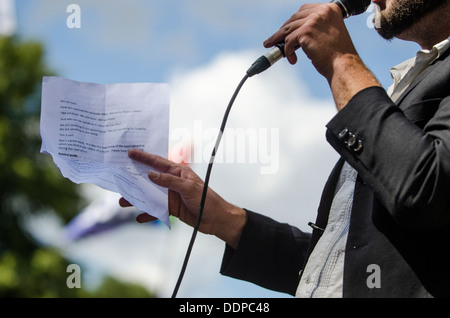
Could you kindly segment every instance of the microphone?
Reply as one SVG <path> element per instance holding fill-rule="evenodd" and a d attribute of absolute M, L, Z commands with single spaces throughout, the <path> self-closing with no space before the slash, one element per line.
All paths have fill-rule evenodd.
<path fill-rule="evenodd" d="M 284 42 L 280 42 L 274 46 L 271 50 L 257 59 L 251 66 L 247 71 L 248 78 L 265 71 L 283 57 L 285 57 L 284 46 Z M 358 15 L 366 11 L 370 4 L 372 0 L 333 0 L 329 3 L 334 3 L 338 5 L 341 10 L 344 19 L 354 15 Z"/>

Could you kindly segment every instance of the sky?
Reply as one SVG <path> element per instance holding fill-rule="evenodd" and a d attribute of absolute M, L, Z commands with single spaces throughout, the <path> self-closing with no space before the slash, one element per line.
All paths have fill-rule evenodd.
<path fill-rule="evenodd" d="M 41 41 L 45 46 L 46 60 L 56 74 L 73 80 L 106 84 L 139 82 L 170 83 L 171 98 L 169 146 L 174 149 L 187 143 L 193 143 L 192 168 L 204 179 L 210 150 L 227 104 L 235 88 L 252 62 L 267 51 L 261 44 L 307 1 L 301 0 L 231 0 L 227 1 L 199 0 L 182 1 L 178 0 L 16 0 L 17 33 L 21 38 Z M 299 62 L 293 67 L 284 59 L 265 72 L 248 80 L 235 102 L 211 177 L 210 186 L 230 202 L 309 231 L 307 223 L 314 220 L 323 185 L 339 156 L 325 141 L 325 125 L 337 113 L 327 83 L 315 70 L 305 55 L 299 50 Z M 45 244 L 55 245 L 74 262 L 81 265 L 86 286 L 96 283 L 99 276 L 106 273 L 128 281 L 140 282 L 163 297 L 169 297 L 177 279 L 192 230 L 179 222 L 175 222 L 172 229 L 130 222 L 114 230 L 74 242 L 61 240 L 64 230 L 61 224 L 50 215 L 40 215 L 32 229 Z M 221 276 L 219 272 L 224 244 L 215 237 L 199 234 L 179 293 L 179 297 L 289 297 L 288 295 L 272 292 L 252 284 Z M 371 26 L 372 7 L 365 13 L 345 21 L 356 47 L 363 60 L 386 88 L 391 84 L 389 68 L 415 55 L 419 46 L 397 40 L 388 42 L 380 38 Z M 79 186 L 93 202 L 99 197 L 112 199 L 111 211 L 115 210 L 117 197 L 91 185 Z M 71 13 L 66 11 L 70 4 L 77 4 L 81 10 L 80 28 L 69 28 L 66 22 Z"/>

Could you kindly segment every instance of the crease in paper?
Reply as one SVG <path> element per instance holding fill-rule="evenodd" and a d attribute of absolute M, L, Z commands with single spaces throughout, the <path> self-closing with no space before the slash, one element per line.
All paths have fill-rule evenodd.
<path fill-rule="evenodd" d="M 158 218 L 170 227 L 167 198 L 167 190 L 152 183 L 147 176 L 149 167 L 128 158 L 128 149 L 137 148 L 167 158 L 168 152 L 169 111 L 170 103 L 168 83 L 144 83 L 100 84 L 79 82 L 59 77 L 44 77 L 42 85 L 42 97 L 40 131 L 42 139 L 41 152 L 50 155 L 63 176 L 75 183 L 92 183 L 104 189 L 120 194 L 138 209 Z"/>

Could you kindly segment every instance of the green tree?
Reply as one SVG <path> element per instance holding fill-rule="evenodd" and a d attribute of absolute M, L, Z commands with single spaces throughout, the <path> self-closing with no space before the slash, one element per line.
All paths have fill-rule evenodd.
<path fill-rule="evenodd" d="M 41 140 L 39 130 L 40 100 L 42 76 L 52 74 L 44 60 L 44 51 L 42 45 L 36 42 L 25 42 L 13 37 L 0 37 L 0 253 L 0 297 L 149 297 L 148 293 L 141 287 L 125 285 L 108 277 L 98 291 L 89 292 L 83 289 L 68 289 L 65 283 L 67 277 L 66 268 L 69 263 L 56 251 L 38 245 L 23 227 L 24 220 L 37 213 L 53 211 L 65 222 L 72 218 L 86 203 L 77 191 L 77 186 L 62 177 L 49 156 L 40 154 Z"/>

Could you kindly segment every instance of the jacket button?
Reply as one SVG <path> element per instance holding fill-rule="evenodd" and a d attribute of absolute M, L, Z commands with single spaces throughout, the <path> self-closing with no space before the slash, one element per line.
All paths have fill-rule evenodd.
<path fill-rule="evenodd" d="M 354 146 L 353 150 L 356 152 L 358 152 L 362 150 L 363 146 L 363 144 L 361 140 L 358 140 L 356 146 Z"/>
<path fill-rule="evenodd" d="M 350 136 L 347 141 L 347 145 L 350 147 L 352 147 L 356 144 L 357 140 L 356 136 L 352 134 L 350 134 Z"/>
<path fill-rule="evenodd" d="M 348 128 L 345 128 L 339 133 L 338 138 L 342 140 L 347 137 L 347 136 L 349 132 Z"/>

